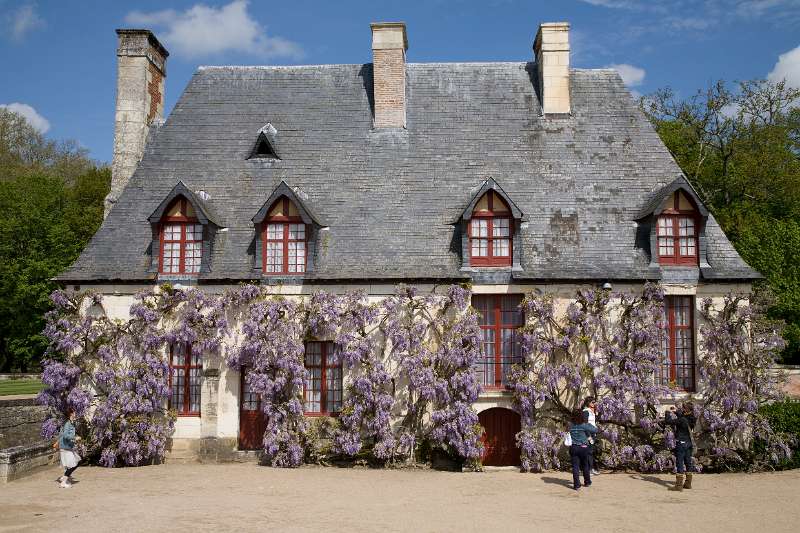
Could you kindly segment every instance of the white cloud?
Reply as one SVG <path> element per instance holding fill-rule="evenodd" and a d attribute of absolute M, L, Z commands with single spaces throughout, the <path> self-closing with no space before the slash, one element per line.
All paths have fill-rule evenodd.
<path fill-rule="evenodd" d="M 38 15 L 33 4 L 27 4 L 22 6 L 18 9 L 8 14 L 6 18 L 8 25 L 8 34 L 11 39 L 18 42 L 23 40 L 27 34 L 36 29 L 44 27 L 45 23 Z"/>
<path fill-rule="evenodd" d="M 229 52 L 239 52 L 264 57 L 285 57 L 295 59 L 302 57 L 303 51 L 298 44 L 277 36 L 268 36 L 265 30 L 248 12 L 248 0 L 235 0 L 229 4 L 218 8 L 197 4 L 184 11 L 168 10 L 146 13 L 135 11 L 128 14 L 125 18 L 126 22 L 133 25 L 152 26 L 160 28 L 160 35 L 170 50 L 187 57 L 197 57 L 214 55 Z"/>
<path fill-rule="evenodd" d="M 591 5 L 609 8 L 630 8 L 635 6 L 635 2 L 623 0 L 580 0 L 586 3 L 591 4 Z"/>
<path fill-rule="evenodd" d="M 796 88 L 800 88 L 800 46 L 799 46 L 783 54 L 780 54 L 777 62 L 767 76 L 768 81 L 777 82 L 785 79 L 788 85 Z"/>
<path fill-rule="evenodd" d="M 42 116 L 30 105 L 15 102 L 10 104 L 0 104 L 0 107 L 5 108 L 24 117 L 31 126 L 43 134 L 47 132 L 50 128 L 50 122 Z"/>
<path fill-rule="evenodd" d="M 646 75 L 646 71 L 644 69 L 628 64 L 612 64 L 605 67 L 606 68 L 610 68 L 616 70 L 620 75 L 625 85 L 629 87 L 635 87 L 642 84 Z"/>

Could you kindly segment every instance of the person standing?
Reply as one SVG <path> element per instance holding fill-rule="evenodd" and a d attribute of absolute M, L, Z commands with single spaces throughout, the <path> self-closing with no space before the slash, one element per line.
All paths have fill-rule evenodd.
<path fill-rule="evenodd" d="M 580 472 L 583 473 L 584 486 L 591 486 L 591 472 L 589 464 L 589 455 L 590 451 L 589 438 L 597 432 L 596 427 L 586 422 L 588 419 L 588 414 L 581 410 L 575 410 L 572 416 L 572 422 L 569 431 L 572 442 L 570 449 L 570 453 L 573 477 L 573 489 L 577 491 L 581 488 L 580 479 Z"/>
<path fill-rule="evenodd" d="M 665 414 L 664 424 L 674 428 L 675 442 L 674 454 L 676 459 L 676 478 L 675 485 L 668 490 L 681 491 L 692 488 L 692 478 L 694 470 L 693 453 L 694 446 L 693 431 L 696 421 L 692 402 L 684 402 L 679 410 L 672 406 Z"/>
<path fill-rule="evenodd" d="M 75 445 L 79 437 L 76 436 L 76 429 L 75 425 L 76 417 L 76 412 L 71 408 L 68 412 L 68 419 L 65 423 L 60 433 L 58 443 L 60 451 L 60 459 L 61 465 L 65 468 L 64 475 L 59 478 L 60 488 L 70 488 L 74 481 L 71 476 L 77 468 L 81 458 L 74 450 Z"/>
<path fill-rule="evenodd" d="M 596 401 L 594 397 L 588 397 L 583 400 L 582 407 L 583 411 L 588 414 L 588 423 L 595 427 L 597 430 L 596 417 Z M 599 475 L 599 471 L 595 470 L 595 453 L 596 445 L 595 438 L 593 437 L 589 439 L 590 448 L 589 453 L 589 461 L 591 473 L 593 475 Z"/>

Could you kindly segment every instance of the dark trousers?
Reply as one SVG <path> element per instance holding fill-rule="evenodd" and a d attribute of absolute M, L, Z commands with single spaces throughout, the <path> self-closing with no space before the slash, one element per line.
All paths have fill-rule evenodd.
<path fill-rule="evenodd" d="M 79 467 L 77 466 L 74 467 L 65 469 L 64 476 L 68 477 Z"/>
<path fill-rule="evenodd" d="M 692 454 L 693 454 L 693 445 L 689 442 L 678 442 L 674 451 L 676 459 L 676 463 L 677 473 L 682 474 L 686 472 L 694 472 L 694 466 Z"/>
<path fill-rule="evenodd" d="M 579 475 L 582 470 L 583 473 L 584 486 L 588 486 L 591 485 L 590 461 L 589 459 L 591 451 L 590 445 L 582 445 L 573 444 L 570 448 L 570 452 L 573 476 L 573 488 L 577 489 L 581 487 Z"/>

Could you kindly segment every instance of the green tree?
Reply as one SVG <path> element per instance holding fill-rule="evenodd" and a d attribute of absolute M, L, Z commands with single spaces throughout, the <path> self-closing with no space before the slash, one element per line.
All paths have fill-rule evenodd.
<path fill-rule="evenodd" d="M 756 80 L 738 83 L 733 89 L 721 80 L 685 99 L 680 99 L 668 88 L 643 98 L 641 106 L 680 166 L 745 260 L 765 276 L 765 281 L 778 297 L 770 311 L 771 317 L 785 320 L 788 324 L 784 334 L 788 344 L 782 356 L 785 362 L 800 363 L 800 210 L 800 91 L 785 84 Z"/>
<path fill-rule="evenodd" d="M 44 324 L 43 314 L 51 308 L 49 294 L 58 286 L 51 279 L 72 263 L 99 226 L 103 213 L 103 200 L 109 189 L 111 171 L 106 167 L 97 167 L 74 142 L 59 143 L 45 139 L 20 116 L 5 109 L 0 109 L 0 371 L 24 371 L 37 369 L 46 344 L 41 334 Z"/>

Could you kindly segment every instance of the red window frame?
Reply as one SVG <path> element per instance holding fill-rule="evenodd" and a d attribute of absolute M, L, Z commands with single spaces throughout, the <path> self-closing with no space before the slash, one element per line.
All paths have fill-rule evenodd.
<path fill-rule="evenodd" d="M 332 342 L 307 341 L 305 348 L 305 367 L 310 373 L 304 384 L 304 415 L 309 416 L 338 416 L 341 410 L 343 397 L 343 375 L 341 362 L 331 364 L 329 360 L 336 348 Z M 319 348 L 319 363 L 309 360 L 312 353 L 309 348 Z M 319 402 L 315 402 L 312 396 L 315 392 L 319 392 Z M 309 404 L 319 403 L 319 409 L 308 408 Z M 315 370 L 320 371 L 315 376 Z"/>
<path fill-rule="evenodd" d="M 178 216 L 165 216 L 162 220 L 159 227 L 160 239 L 159 264 L 159 273 L 164 274 L 185 274 L 194 276 L 198 275 L 201 268 L 202 260 L 203 226 L 198 224 L 197 217 Z M 178 243 L 179 251 L 179 267 L 177 272 L 173 271 L 165 272 L 165 244 Z M 187 271 L 186 261 L 187 255 L 187 249 L 189 244 L 198 244 L 200 252 L 199 261 L 196 267 L 197 271 Z M 179 239 L 167 239 L 167 227 L 173 225 L 180 227 L 180 235 Z M 181 197 L 171 204 L 167 212 L 177 203 L 181 203 L 180 213 L 187 213 L 188 202 L 185 198 Z M 190 239 L 187 237 L 189 226 L 200 226 L 199 238 Z M 194 231 L 192 233 L 196 236 L 198 232 Z"/>
<path fill-rule="evenodd" d="M 494 212 L 494 196 L 493 191 L 487 192 L 488 206 L 488 211 L 473 212 L 472 217 L 469 221 L 468 226 L 468 241 L 470 261 L 470 265 L 475 266 L 508 266 L 512 265 L 513 251 L 514 220 L 510 215 L 510 208 L 505 204 L 506 212 L 501 214 Z M 473 220 L 487 220 L 487 237 L 477 237 L 473 235 Z M 495 222 L 501 220 L 508 220 L 508 237 L 494 237 L 494 230 Z M 473 241 L 484 240 L 486 241 L 487 252 L 487 256 L 473 256 Z M 508 255 L 494 255 L 495 248 L 494 244 L 496 240 L 508 240 Z"/>
<path fill-rule="evenodd" d="M 176 409 L 178 416 L 200 416 L 201 402 L 201 375 L 202 363 L 200 353 L 195 351 L 191 344 L 183 343 L 172 343 L 170 347 L 170 362 L 169 385 L 170 389 L 169 408 Z M 178 370 L 182 370 L 182 375 L 177 390 L 173 388 L 173 382 Z M 183 364 L 175 363 L 178 348 L 183 349 Z"/>
<path fill-rule="evenodd" d="M 674 193 L 674 207 L 664 210 L 659 216 L 656 223 L 657 252 L 660 264 L 671 265 L 694 265 L 699 264 L 698 219 L 696 211 L 679 209 L 679 193 Z M 682 221 L 692 221 L 693 235 L 684 237 L 680 235 Z M 692 239 L 692 247 L 694 251 L 692 254 L 681 254 L 681 239 Z M 672 239 L 671 253 L 662 255 L 662 240 Z M 671 229 L 671 234 L 661 236 L 662 221 L 668 221 L 666 227 Z"/>
<path fill-rule="evenodd" d="M 694 327 L 694 297 L 671 295 L 665 297 L 665 313 L 666 317 L 665 330 L 665 337 L 662 341 L 662 362 L 658 372 L 658 378 L 661 384 L 667 385 L 672 383 L 676 384 L 678 388 L 687 392 L 694 392 L 696 388 L 696 343 Z"/>
<path fill-rule="evenodd" d="M 522 361 L 520 342 L 521 338 L 517 330 L 524 325 L 524 313 L 519 307 L 522 301 L 522 295 L 514 294 L 496 294 L 492 295 L 472 295 L 472 306 L 481 314 L 480 325 L 483 339 L 481 351 L 484 357 L 476 363 L 478 376 L 485 390 L 502 390 L 508 386 L 506 376 L 512 365 Z"/>
<path fill-rule="evenodd" d="M 262 270 L 265 275 L 302 275 L 307 271 L 308 248 L 308 228 L 299 216 L 280 215 L 265 218 L 261 225 L 262 253 Z M 300 243 L 303 242 L 303 252 L 302 271 L 289 271 L 289 255 L 290 243 Z M 270 243 L 281 243 L 282 263 L 280 271 L 268 271 L 268 248 Z M 290 239 L 290 225 L 303 225 L 303 239 Z M 269 238 L 269 227 L 272 223 L 282 225 L 280 238 Z M 289 212 L 290 199 L 281 196 L 269 209 L 270 212 L 278 202 L 283 202 L 282 210 L 285 214 Z"/>

